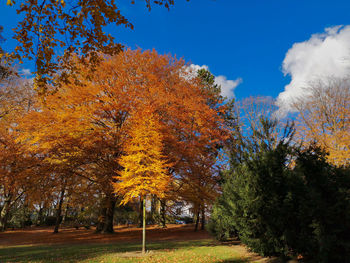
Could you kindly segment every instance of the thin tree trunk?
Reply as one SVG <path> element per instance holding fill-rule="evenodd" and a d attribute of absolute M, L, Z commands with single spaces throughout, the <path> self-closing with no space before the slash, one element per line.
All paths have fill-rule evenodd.
<path fill-rule="evenodd" d="M 56 219 L 54 231 L 53 233 L 58 233 L 59 228 L 61 221 L 62 203 L 63 205 L 65 190 L 65 185 L 64 185 L 61 190 L 59 202 L 58 207 L 56 211 Z"/>
<path fill-rule="evenodd" d="M 68 196 L 66 202 L 65 212 L 64 212 L 62 220 L 62 224 L 64 224 L 67 218 L 69 209 L 69 205 L 68 205 L 70 198 L 70 196 Z"/>
<path fill-rule="evenodd" d="M 201 230 L 204 230 L 205 228 L 205 208 L 203 204 L 201 214 Z"/>
<path fill-rule="evenodd" d="M 40 205 L 39 209 L 38 216 L 36 223 L 37 227 L 38 226 L 42 224 L 43 212 L 43 206 L 41 202 Z"/>
<path fill-rule="evenodd" d="M 139 214 L 139 216 L 138 227 L 142 227 L 143 225 L 143 200 L 140 199 Z"/>
<path fill-rule="evenodd" d="M 62 220 L 62 224 L 64 224 L 66 221 L 68 214 L 69 207 L 67 204 L 65 210 Z"/>
<path fill-rule="evenodd" d="M 197 212 L 196 219 L 195 227 L 194 231 L 197 231 L 198 229 L 199 222 L 200 216 L 200 210 L 199 208 Z"/>
<path fill-rule="evenodd" d="M 143 255 L 146 251 L 146 198 L 144 198 L 142 203 L 143 209 L 143 222 L 142 239 L 142 253 Z"/>

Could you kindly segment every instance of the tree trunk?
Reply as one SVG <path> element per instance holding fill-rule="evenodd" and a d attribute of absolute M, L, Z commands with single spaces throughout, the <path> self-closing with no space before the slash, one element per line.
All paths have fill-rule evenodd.
<path fill-rule="evenodd" d="M 197 212 L 196 219 L 195 227 L 194 231 L 197 231 L 198 229 L 199 222 L 200 216 L 200 210 L 199 208 Z"/>
<path fill-rule="evenodd" d="M 64 224 L 67 218 L 68 214 L 69 207 L 67 204 L 65 210 L 62 220 L 62 224 Z M 70 202 L 68 200 L 65 202 Z"/>
<path fill-rule="evenodd" d="M 161 211 L 160 212 L 161 216 L 160 214 L 160 223 L 161 227 L 166 228 L 166 201 L 164 200 L 160 200 Z"/>
<path fill-rule="evenodd" d="M 41 202 L 40 205 L 37 219 L 36 224 L 38 226 L 40 226 L 43 222 L 42 223 L 43 219 L 43 206 Z"/>
<path fill-rule="evenodd" d="M 68 206 L 70 199 L 70 195 L 68 195 L 66 199 L 66 205 L 62 220 L 62 224 L 64 224 L 66 221 L 68 214 L 69 208 L 69 204 Z"/>
<path fill-rule="evenodd" d="M 151 206 L 150 215 L 148 220 L 151 221 L 151 224 L 155 224 L 156 223 L 157 213 L 156 207 L 157 203 L 157 199 L 156 196 L 152 195 L 151 198 Z"/>
<path fill-rule="evenodd" d="M 142 237 L 142 253 L 143 255 L 146 251 L 146 198 L 144 198 L 142 203 L 143 209 L 143 222 L 142 226 L 143 224 Z"/>
<path fill-rule="evenodd" d="M 139 214 L 138 226 L 140 229 L 143 225 L 143 200 L 140 199 Z"/>
<path fill-rule="evenodd" d="M 114 233 L 113 226 L 114 212 L 116 203 L 116 199 L 114 195 L 112 194 L 108 196 L 106 206 L 106 211 L 105 218 L 102 231 L 101 233 Z"/>
<path fill-rule="evenodd" d="M 57 209 L 56 210 L 56 219 L 54 231 L 53 233 L 58 233 L 59 228 L 61 221 L 62 203 L 63 205 L 65 190 L 65 186 L 63 186 L 60 194 L 60 197 Z"/>
<path fill-rule="evenodd" d="M 9 213 L 11 201 L 11 197 L 13 196 L 10 196 L 6 198 L 3 206 L 0 213 L 0 232 L 5 231 L 7 227 L 7 224 Z"/>
<path fill-rule="evenodd" d="M 205 228 L 205 208 L 203 204 L 201 212 L 201 230 L 204 230 Z"/>
<path fill-rule="evenodd" d="M 96 232 L 99 233 L 104 229 L 104 225 L 107 211 L 106 200 L 107 202 L 107 197 L 105 197 L 101 200 L 100 213 L 100 214 L 98 218 L 98 223 L 96 227 Z"/>

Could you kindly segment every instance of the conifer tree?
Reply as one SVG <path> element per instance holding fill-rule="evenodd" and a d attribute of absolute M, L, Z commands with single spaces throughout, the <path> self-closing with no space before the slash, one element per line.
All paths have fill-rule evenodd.
<path fill-rule="evenodd" d="M 284 238 L 287 220 L 279 220 L 279 218 L 286 218 L 291 216 L 288 211 L 289 206 L 293 204 L 293 196 L 290 196 L 286 181 L 290 179 L 291 174 L 288 168 L 289 156 L 291 149 L 290 144 L 293 133 L 292 127 L 286 126 L 286 135 L 276 141 L 274 134 L 274 130 L 276 127 L 276 122 L 261 118 L 260 120 L 262 129 L 255 131 L 256 138 L 252 141 L 246 141 L 244 146 L 246 149 L 242 155 L 243 159 L 241 163 L 231 163 L 232 169 L 225 175 L 225 182 L 223 186 L 223 194 L 218 201 L 215 210 L 213 219 L 217 224 L 213 230 L 216 231 L 225 231 L 222 233 L 216 233 L 217 236 L 225 237 L 237 231 L 239 236 L 243 243 L 247 244 L 253 250 L 263 255 L 279 255 L 287 254 Z M 234 162 L 235 158 L 231 158 Z"/>

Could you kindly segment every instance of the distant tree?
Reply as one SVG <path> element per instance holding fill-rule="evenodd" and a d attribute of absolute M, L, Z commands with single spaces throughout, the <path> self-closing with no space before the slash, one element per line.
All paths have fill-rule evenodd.
<path fill-rule="evenodd" d="M 208 70 L 204 69 L 200 69 L 196 72 L 199 79 L 200 79 L 203 86 L 203 90 L 209 94 L 210 94 L 208 101 L 207 99 L 207 103 L 210 107 L 214 108 L 218 106 L 218 104 L 222 103 L 223 99 L 221 95 L 221 86 L 215 83 L 215 76 Z"/>
<path fill-rule="evenodd" d="M 0 26 L 0 42 L 4 41 L 4 37 L 2 36 L 3 30 L 3 26 Z M 1 48 L 0 51 L 1 49 L 1 54 L 3 52 Z"/>
<path fill-rule="evenodd" d="M 196 72 L 201 85 L 201 92 L 205 94 L 206 99 L 205 103 L 212 109 L 216 111 L 218 118 L 222 120 L 226 130 L 225 140 L 219 140 L 215 147 L 211 148 L 207 148 L 203 144 L 201 151 L 194 152 L 187 161 L 186 171 L 187 175 L 184 179 L 185 182 L 180 189 L 180 194 L 185 200 L 190 201 L 193 205 L 193 210 L 196 218 L 195 223 L 195 231 L 198 230 L 199 223 L 201 220 L 201 228 L 203 231 L 205 224 L 205 215 L 207 210 L 213 203 L 218 193 L 218 183 L 220 179 L 220 173 L 221 165 L 217 162 L 220 150 L 224 147 L 225 141 L 229 139 L 228 132 L 228 128 L 233 128 L 234 124 L 231 117 L 232 106 L 233 104 L 231 100 L 224 104 L 225 99 L 221 94 L 221 86 L 215 83 L 215 77 L 209 70 L 201 69 Z M 189 139 L 189 144 L 192 144 Z"/>
<path fill-rule="evenodd" d="M 262 125 L 261 118 L 267 118 L 271 120 L 275 120 L 278 118 L 275 114 L 277 107 L 273 98 L 264 96 L 257 96 L 255 97 L 248 97 L 241 100 L 236 101 L 233 110 L 235 111 L 234 115 L 237 119 L 237 123 L 238 129 L 235 131 L 242 133 L 242 135 L 253 140 L 257 131 L 263 129 Z M 278 134 L 278 130 L 284 127 L 281 119 L 276 124 L 276 126 L 273 131 L 274 134 Z"/>
<path fill-rule="evenodd" d="M 305 88 L 306 95 L 295 100 L 293 104 L 294 108 L 298 111 L 297 134 L 299 140 L 304 142 L 305 145 L 315 142 L 329 153 L 327 157 L 328 161 L 338 166 L 346 166 L 350 165 L 350 88 L 350 79 L 329 78 L 312 82 L 306 90 Z"/>
<path fill-rule="evenodd" d="M 10 74 L 10 72 L 9 67 L 4 65 L 3 60 L 4 50 L 3 50 L 0 45 L 0 83 L 7 78 Z M 0 44 L 5 41 L 5 39 L 2 35 L 3 31 L 3 26 L 0 26 Z"/>

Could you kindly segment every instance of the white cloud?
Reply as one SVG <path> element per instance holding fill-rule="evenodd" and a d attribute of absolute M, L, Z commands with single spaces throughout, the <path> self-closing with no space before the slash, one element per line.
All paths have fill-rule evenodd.
<path fill-rule="evenodd" d="M 215 82 L 216 84 L 221 86 L 221 95 L 230 99 L 235 97 L 234 94 L 234 90 L 241 82 L 242 84 L 242 79 L 240 78 L 238 78 L 234 80 L 228 80 L 226 76 L 220 75 L 219 76 L 215 76 Z M 198 70 L 203 69 L 209 70 L 209 67 L 206 65 L 201 65 L 203 66 L 192 64 L 188 67 L 189 72 L 190 71 L 196 73 Z"/>
<path fill-rule="evenodd" d="M 188 68 L 191 70 L 193 70 L 193 72 L 196 72 L 201 69 L 209 70 L 209 67 L 206 65 L 202 65 L 202 66 L 194 64 L 191 64 Z"/>
<path fill-rule="evenodd" d="M 31 69 L 23 69 L 20 71 L 20 75 L 21 74 L 25 76 L 31 76 L 32 74 L 30 70 Z"/>
<path fill-rule="evenodd" d="M 215 83 L 221 86 L 221 95 L 230 99 L 235 97 L 234 94 L 234 90 L 243 80 L 240 78 L 235 79 L 237 80 L 228 80 L 225 76 L 221 75 L 216 77 L 215 78 Z"/>
<path fill-rule="evenodd" d="M 334 26 L 336 27 L 326 28 L 324 33 L 312 35 L 310 39 L 306 41 L 294 44 L 291 49 L 288 50 L 282 65 L 284 75 L 291 75 L 291 82 L 285 86 L 285 91 L 279 94 L 277 100 L 277 104 L 283 112 L 292 111 L 291 103 L 295 98 L 303 96 L 307 91 L 307 87 L 309 83 L 319 78 L 334 77 L 346 77 L 350 72 L 350 26 Z"/>

